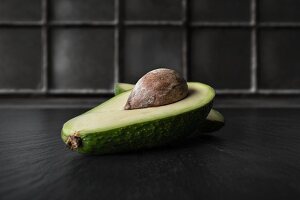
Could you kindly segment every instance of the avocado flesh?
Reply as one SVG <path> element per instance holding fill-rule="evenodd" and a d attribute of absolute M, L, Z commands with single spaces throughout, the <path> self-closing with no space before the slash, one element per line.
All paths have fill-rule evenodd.
<path fill-rule="evenodd" d="M 224 126 L 225 122 L 223 115 L 218 111 L 214 109 L 211 109 L 206 119 L 205 123 L 201 123 L 198 129 L 198 132 L 203 133 L 213 132 L 218 130 Z M 133 84 L 123 83 L 116 83 L 114 88 L 115 94 L 116 95 L 118 95 L 122 93 L 133 89 L 134 85 Z M 97 106 L 94 110 L 95 111 L 97 111 L 98 110 Z M 99 109 L 100 110 L 101 110 L 101 106 Z"/>
<path fill-rule="evenodd" d="M 175 140 L 188 136 L 197 129 L 197 126 L 204 121 L 210 110 L 215 93 L 213 89 L 205 84 L 197 83 L 188 83 L 189 89 L 189 95 L 184 99 L 175 103 L 163 106 L 131 110 L 124 110 L 123 108 L 131 91 L 123 93 L 112 98 L 106 102 L 84 114 L 74 118 L 65 123 L 62 130 L 62 138 L 66 144 L 74 135 L 81 142 L 74 150 L 82 153 L 101 154 L 126 151 L 163 145 Z M 107 104 L 114 106 L 106 106 Z"/>

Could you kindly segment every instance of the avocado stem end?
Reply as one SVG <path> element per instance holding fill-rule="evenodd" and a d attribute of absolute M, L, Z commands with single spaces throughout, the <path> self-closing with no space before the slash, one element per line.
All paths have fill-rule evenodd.
<path fill-rule="evenodd" d="M 82 143 L 81 138 L 77 135 L 76 134 L 68 136 L 67 141 L 66 139 L 66 144 L 71 150 L 75 150 L 79 148 L 80 147 Z"/>

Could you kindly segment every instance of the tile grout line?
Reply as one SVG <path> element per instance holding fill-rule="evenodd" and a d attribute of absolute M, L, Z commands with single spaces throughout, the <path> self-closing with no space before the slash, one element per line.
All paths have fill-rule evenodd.
<path fill-rule="evenodd" d="M 287 95 L 296 94 L 300 94 L 300 89 L 258 89 L 257 93 L 261 95 L 270 95 L 274 94 Z"/>
<path fill-rule="evenodd" d="M 217 89 L 216 92 L 221 95 L 244 94 L 248 95 L 252 95 L 259 94 L 264 96 L 273 95 L 291 95 L 296 94 L 296 95 L 300 94 L 300 89 L 258 89 L 256 93 L 251 92 L 247 89 Z M 99 94 L 113 94 L 111 89 L 48 89 L 46 94 Z M 15 89 L 3 88 L 5 89 L 0 89 L 0 95 L 5 94 L 17 94 L 15 95 L 24 94 L 45 94 L 43 91 L 34 89 Z"/>
<path fill-rule="evenodd" d="M 72 21 L 55 21 L 47 22 L 47 26 L 79 26 L 77 27 L 86 26 L 104 27 L 109 26 L 117 26 L 116 21 L 93 21 L 77 20 Z M 250 23 L 246 22 L 212 22 L 206 21 L 208 22 L 202 21 L 204 22 L 190 22 L 187 27 L 202 28 L 200 27 L 225 28 L 250 28 L 254 26 L 254 25 Z M 142 26 L 140 27 L 147 26 L 181 26 L 183 25 L 182 21 L 154 21 L 156 20 L 148 21 L 138 20 L 130 21 L 132 20 L 127 20 L 122 23 L 127 26 Z M 40 21 L 0 21 L 0 27 L 39 27 L 45 25 Z M 261 23 L 257 23 L 255 26 L 261 28 L 300 28 L 300 23 L 296 22 L 263 22 Z"/>
<path fill-rule="evenodd" d="M 38 105 L 40 104 L 31 105 L 13 104 L 3 104 L 5 105 L 0 104 L 0 109 L 21 109 L 19 110 L 28 109 L 77 109 L 89 109 L 97 105 L 96 103 L 91 103 L 93 104 L 78 104 L 70 105 L 62 104 L 52 105 L 46 104 Z M 263 109 L 300 109 L 300 105 L 295 104 L 289 105 L 280 104 L 272 105 L 264 105 L 266 104 L 252 106 L 246 105 L 241 105 L 223 104 L 219 104 L 221 105 L 216 104 L 215 106 L 214 104 L 214 108 L 221 109 L 248 109 L 258 109 L 256 108 Z"/>
<path fill-rule="evenodd" d="M 117 25 L 116 20 L 112 21 L 52 21 L 48 23 L 50 27 L 51 26 L 80 26 L 78 27 L 87 26 L 103 27 L 108 26 L 115 26 Z M 118 0 L 114 0 L 116 1 Z"/>
<path fill-rule="evenodd" d="M 197 28 L 197 27 L 201 28 L 204 27 L 221 28 L 250 28 L 254 26 L 251 23 L 247 22 L 191 22 L 189 26 L 192 27 Z"/>
<path fill-rule="evenodd" d="M 182 15 L 183 25 L 182 29 L 183 33 L 182 50 L 182 70 L 183 76 L 187 81 L 189 77 L 188 76 L 189 71 L 188 68 L 189 68 L 188 65 L 189 65 L 188 62 L 189 53 L 188 49 L 189 37 L 189 31 L 187 26 L 188 22 L 188 0 L 182 0 Z"/>
<path fill-rule="evenodd" d="M 251 29 L 251 51 L 250 72 L 250 76 L 251 86 L 250 90 L 252 93 L 256 93 L 257 91 L 257 31 L 256 27 L 257 17 L 256 12 L 257 14 L 256 0 L 251 0 L 251 7 L 250 11 L 252 28 Z"/>
<path fill-rule="evenodd" d="M 116 0 L 114 1 L 115 5 L 114 9 L 115 15 L 114 35 L 114 83 L 115 83 L 119 82 L 120 78 L 120 0 Z"/>
<path fill-rule="evenodd" d="M 49 94 L 112 94 L 112 93 L 111 89 L 51 89 L 47 92 L 49 92 Z"/>
<path fill-rule="evenodd" d="M 215 89 L 215 90 L 218 95 L 223 94 L 253 94 L 253 92 L 248 89 Z"/>
<path fill-rule="evenodd" d="M 17 94 L 15 95 L 22 94 L 45 94 L 43 90 L 39 89 L 41 90 L 37 89 L 16 89 L 6 88 L 2 88 L 4 89 L 0 89 L 0 94 L 5 94 L 3 95 L 9 94 L 13 94 L 11 95 Z"/>
<path fill-rule="evenodd" d="M 263 22 L 256 25 L 260 28 L 300 28 L 300 23 L 296 22 Z"/>
<path fill-rule="evenodd" d="M 48 0 L 43 0 L 42 3 L 42 31 L 41 35 L 42 45 L 42 89 L 41 89 L 43 93 L 47 93 L 48 91 L 48 29 L 47 25 L 48 17 L 48 12 L 47 8 Z"/>
<path fill-rule="evenodd" d="M 124 25 L 129 26 L 182 26 L 184 23 L 181 21 L 171 21 L 173 20 L 167 21 L 157 21 L 153 20 L 151 21 L 135 20 L 134 21 L 130 20 L 126 20 L 125 22 L 124 20 Z M 184 6 L 182 2 L 182 4 L 182 9 Z M 186 0 L 182 0 L 183 3 Z M 182 12 L 184 12 L 183 10 Z"/>

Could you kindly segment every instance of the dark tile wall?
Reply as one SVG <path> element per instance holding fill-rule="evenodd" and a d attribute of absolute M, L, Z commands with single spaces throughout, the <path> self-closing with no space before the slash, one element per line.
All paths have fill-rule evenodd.
<path fill-rule="evenodd" d="M 0 0 L 0 20 L 1 22 L 8 21 L 6 22 L 21 21 L 37 21 L 41 20 L 42 16 L 41 4 L 41 0 L 30 0 L 26 1 L 22 0 Z"/>
<path fill-rule="evenodd" d="M 215 88 L 222 89 L 243 89 L 247 90 L 251 87 L 250 72 L 251 64 L 250 60 L 251 56 L 251 29 L 221 28 L 198 28 L 193 30 L 191 37 L 191 62 L 190 69 L 191 67 L 190 80 L 193 81 L 197 81 L 207 83 Z M 237 82 L 237 73 L 239 77 Z"/>
<path fill-rule="evenodd" d="M 300 55 L 300 1 L 295 0 L 140 0 L 5 0 L 0 0 L 0 94 L 11 94 L 16 95 L 25 93 L 46 95 L 59 94 L 63 95 L 74 94 L 82 95 L 87 94 L 111 94 L 113 90 L 113 84 L 120 81 L 134 83 L 146 72 L 157 67 L 168 67 L 179 71 L 190 81 L 199 81 L 212 85 L 219 94 L 254 94 L 258 95 L 277 94 L 300 94 Z"/>
<path fill-rule="evenodd" d="M 260 56 L 259 63 L 260 68 L 259 69 L 259 84 L 261 88 L 272 89 L 272 88 L 285 89 L 300 89 L 300 59 L 299 55 L 300 49 L 300 29 L 284 29 L 272 30 L 266 29 L 268 30 L 261 30 L 259 33 L 259 43 L 261 44 L 259 47 L 259 52 Z"/>
<path fill-rule="evenodd" d="M 49 84 L 49 89 L 112 89 L 112 84 L 114 80 L 114 44 L 114 29 L 110 27 L 69 27 L 67 28 L 55 28 L 51 29 L 50 36 L 51 40 L 50 45 L 50 53 Z"/>
<path fill-rule="evenodd" d="M 182 45 L 183 41 L 182 31 L 180 27 L 141 27 L 129 27 L 124 30 L 124 41 L 122 53 L 124 62 L 123 63 L 121 82 L 125 82 L 134 83 L 142 76 L 149 71 L 158 67 L 166 67 L 171 68 L 177 71 L 182 73 Z"/>
<path fill-rule="evenodd" d="M 191 8 L 191 17 L 192 21 L 200 22 L 249 22 L 250 20 L 250 14 L 249 10 L 250 6 L 250 0 L 196 0 L 192 0 L 190 8 Z"/>
<path fill-rule="evenodd" d="M 49 0 L 49 12 L 50 20 L 53 21 L 97 21 L 114 20 L 114 0 Z"/>
<path fill-rule="evenodd" d="M 300 11 L 299 13 L 300 5 L 299 0 L 258 0 L 259 6 L 259 11 L 260 21 L 263 22 L 299 22 L 300 20 Z"/>
<path fill-rule="evenodd" d="M 176 21 L 176 20 L 180 21 L 182 18 L 183 9 L 182 4 L 182 0 L 129 0 L 125 0 L 124 3 L 124 14 L 125 20 L 172 20 Z"/>
<path fill-rule="evenodd" d="M 41 56 L 42 58 L 41 52 L 42 48 L 41 39 L 41 32 L 39 28 L 29 28 L 31 29 L 20 27 L 1 27 L 0 30 L 0 84 L 1 88 L 5 88 L 9 90 L 18 89 L 41 89 L 41 79 L 42 75 L 41 70 L 42 63 Z"/>

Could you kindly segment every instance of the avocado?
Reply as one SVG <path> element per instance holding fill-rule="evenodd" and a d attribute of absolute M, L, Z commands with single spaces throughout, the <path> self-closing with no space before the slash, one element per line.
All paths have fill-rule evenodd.
<path fill-rule="evenodd" d="M 225 122 L 224 119 L 223 115 L 221 113 L 214 109 L 211 109 L 204 123 L 200 123 L 198 128 L 197 133 L 207 133 L 211 132 L 216 131 L 223 127 Z M 114 88 L 115 94 L 116 95 L 118 95 L 122 93 L 133 89 L 134 85 L 133 84 L 123 83 L 116 83 Z M 95 108 L 95 112 L 97 109 L 98 108 Z"/>
<path fill-rule="evenodd" d="M 187 97 L 177 102 L 163 106 L 129 110 L 124 110 L 124 106 L 131 91 L 124 92 L 112 98 L 93 109 L 66 122 L 63 127 L 61 134 L 63 141 L 72 149 L 81 153 L 96 154 L 103 154 L 128 151 L 164 145 L 176 140 L 189 136 L 195 131 L 200 124 L 204 122 L 212 106 L 213 99 L 215 95 L 214 89 L 207 85 L 200 83 L 193 82 L 188 83 L 189 93 Z"/>

